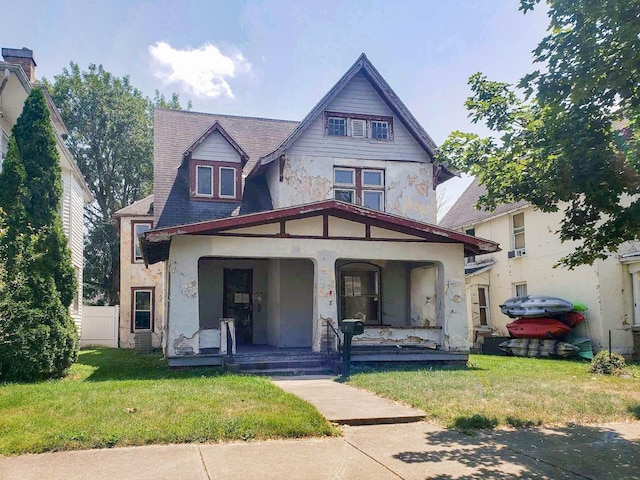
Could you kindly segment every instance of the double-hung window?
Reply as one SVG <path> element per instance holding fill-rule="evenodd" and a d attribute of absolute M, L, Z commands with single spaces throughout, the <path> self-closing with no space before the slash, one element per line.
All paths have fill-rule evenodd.
<path fill-rule="evenodd" d="M 373 170 L 363 169 L 361 173 L 362 175 L 362 205 L 368 208 L 384 211 L 384 172 L 381 170 Z"/>
<path fill-rule="evenodd" d="M 334 168 L 334 195 L 335 199 L 350 203 L 356 203 L 356 169 L 352 168 Z"/>
<path fill-rule="evenodd" d="M 199 160 L 192 160 L 191 173 L 191 197 L 195 199 L 206 200 L 238 201 L 240 196 L 241 188 L 240 178 L 241 169 L 240 164 L 235 164 L 231 162 L 215 162 Z"/>
<path fill-rule="evenodd" d="M 519 213 L 512 216 L 512 238 L 513 248 L 516 250 L 525 248 L 525 234 L 524 213 Z"/>
<path fill-rule="evenodd" d="M 140 242 L 140 238 L 144 233 L 152 228 L 152 223 L 148 221 L 140 222 L 132 221 L 132 236 L 131 243 L 133 247 L 132 250 L 132 263 L 139 263 L 143 261 L 143 259 Z"/>
<path fill-rule="evenodd" d="M 153 305 L 154 301 L 153 296 L 154 292 L 154 288 L 132 288 L 132 331 L 143 330 L 153 330 Z"/>
<path fill-rule="evenodd" d="M 334 167 L 334 198 L 342 201 L 361 205 L 368 208 L 383 211 L 385 206 L 384 193 L 385 184 L 384 177 L 384 170 L 374 169 L 366 169 L 358 167 Z"/>
<path fill-rule="evenodd" d="M 213 197 L 213 167 L 204 165 L 196 165 L 196 195 L 198 196 Z"/>
<path fill-rule="evenodd" d="M 220 167 L 219 184 L 219 196 L 222 198 L 236 198 L 236 169 L 227 167 Z"/>

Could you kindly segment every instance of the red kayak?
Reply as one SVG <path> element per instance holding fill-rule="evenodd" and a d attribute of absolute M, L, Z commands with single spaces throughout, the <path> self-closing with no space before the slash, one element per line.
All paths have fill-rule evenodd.
<path fill-rule="evenodd" d="M 586 319 L 584 315 L 576 311 L 572 311 L 562 315 L 558 316 L 559 321 L 560 320 L 568 326 L 572 328 Z"/>
<path fill-rule="evenodd" d="M 533 338 L 537 339 L 556 338 L 561 336 L 570 332 L 571 328 L 559 320 L 551 318 L 520 318 L 513 322 L 506 325 L 506 326 L 512 337 L 519 338 Z"/>

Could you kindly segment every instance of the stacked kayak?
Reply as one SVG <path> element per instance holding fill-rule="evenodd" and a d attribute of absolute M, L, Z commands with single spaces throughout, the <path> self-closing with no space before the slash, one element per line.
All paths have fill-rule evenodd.
<path fill-rule="evenodd" d="M 517 319 L 506 326 L 512 338 L 499 346 L 502 350 L 515 356 L 540 357 L 554 356 L 564 358 L 576 355 L 587 358 L 586 345 L 581 341 L 580 346 L 567 340 L 571 336 L 573 328 L 585 320 L 584 312 L 587 308 L 581 304 L 575 304 L 560 298 L 540 295 L 531 295 L 508 299 L 504 304 L 500 305 L 502 313 Z"/>

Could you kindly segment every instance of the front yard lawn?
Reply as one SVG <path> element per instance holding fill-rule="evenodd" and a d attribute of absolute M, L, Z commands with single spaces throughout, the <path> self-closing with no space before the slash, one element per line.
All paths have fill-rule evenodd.
<path fill-rule="evenodd" d="M 395 368 L 384 371 L 356 369 L 350 380 L 351 384 L 374 392 L 380 395 L 425 410 L 428 419 L 450 428 L 465 430 L 476 428 L 492 428 L 498 425 L 520 427 L 543 425 L 548 426 L 572 423 L 581 424 L 640 420 L 640 365 L 628 365 L 629 378 L 589 374 L 589 362 L 527 358 L 470 355 L 469 368 L 443 368 L 425 369 Z"/>
<path fill-rule="evenodd" d="M 219 369 L 170 370 L 159 354 L 141 355 L 129 350 L 95 349 L 81 351 L 78 362 L 73 366 L 67 378 L 33 384 L 0 384 L 0 454 L 7 455 L 31 452 L 166 443 L 203 442 L 332 435 L 335 431 L 313 406 L 271 384 L 267 378 L 223 374 Z"/>

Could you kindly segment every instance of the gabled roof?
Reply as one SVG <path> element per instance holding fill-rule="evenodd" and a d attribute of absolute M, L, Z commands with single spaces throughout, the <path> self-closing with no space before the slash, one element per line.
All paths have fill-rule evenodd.
<path fill-rule="evenodd" d="M 113 214 L 114 217 L 139 216 L 153 216 L 153 204 L 154 198 L 153 194 L 124 207 Z"/>
<path fill-rule="evenodd" d="M 516 210 L 527 207 L 531 203 L 524 201 L 500 205 L 493 211 L 482 209 L 480 210 L 476 208 L 479 198 L 486 193 L 486 187 L 478 183 L 476 178 L 473 181 L 439 223 L 443 228 L 455 229 L 463 227 L 470 227 L 488 219 L 509 213 Z"/>
<path fill-rule="evenodd" d="M 168 259 L 170 239 L 176 235 L 213 235 L 239 228 L 276 223 L 284 221 L 326 215 L 363 223 L 368 225 L 387 229 L 421 238 L 426 242 L 441 243 L 463 243 L 467 255 L 488 253 L 500 250 L 497 243 L 446 229 L 430 224 L 332 199 L 312 203 L 263 212 L 200 222 L 185 225 L 154 229 L 146 232 L 143 244 L 146 259 L 150 264 Z M 345 240 L 329 237 L 328 240 L 343 241 Z"/>
<path fill-rule="evenodd" d="M 244 175 L 250 171 L 257 159 L 276 148 L 299 123 L 291 121 L 226 115 L 222 115 L 156 108 L 154 112 L 154 200 L 155 224 L 163 226 L 199 220 L 203 218 L 216 218 L 230 215 L 231 203 L 189 201 L 189 191 L 188 170 L 182 167 L 184 154 L 194 143 L 194 139 L 200 139 L 217 123 L 237 144 L 248 157 L 244 170 Z"/>
<path fill-rule="evenodd" d="M 190 159 L 193 153 L 199 145 L 203 143 L 209 136 L 215 132 L 219 132 L 222 136 L 240 156 L 242 160 L 242 166 L 244 167 L 249 159 L 248 155 L 225 130 L 220 124 L 217 119 L 210 127 L 187 148 L 183 155 L 184 159 L 186 160 Z"/>
<path fill-rule="evenodd" d="M 353 78 L 361 71 L 373 87 L 432 160 L 434 159 L 437 149 L 436 144 L 403 103 L 369 60 L 363 52 L 351 67 L 290 134 L 275 150 L 263 156 L 248 176 L 256 175 L 262 168 L 280 157 L 323 112 Z M 439 173 L 439 177 L 444 181 L 458 175 L 456 171 L 450 170 L 445 169 Z"/>

